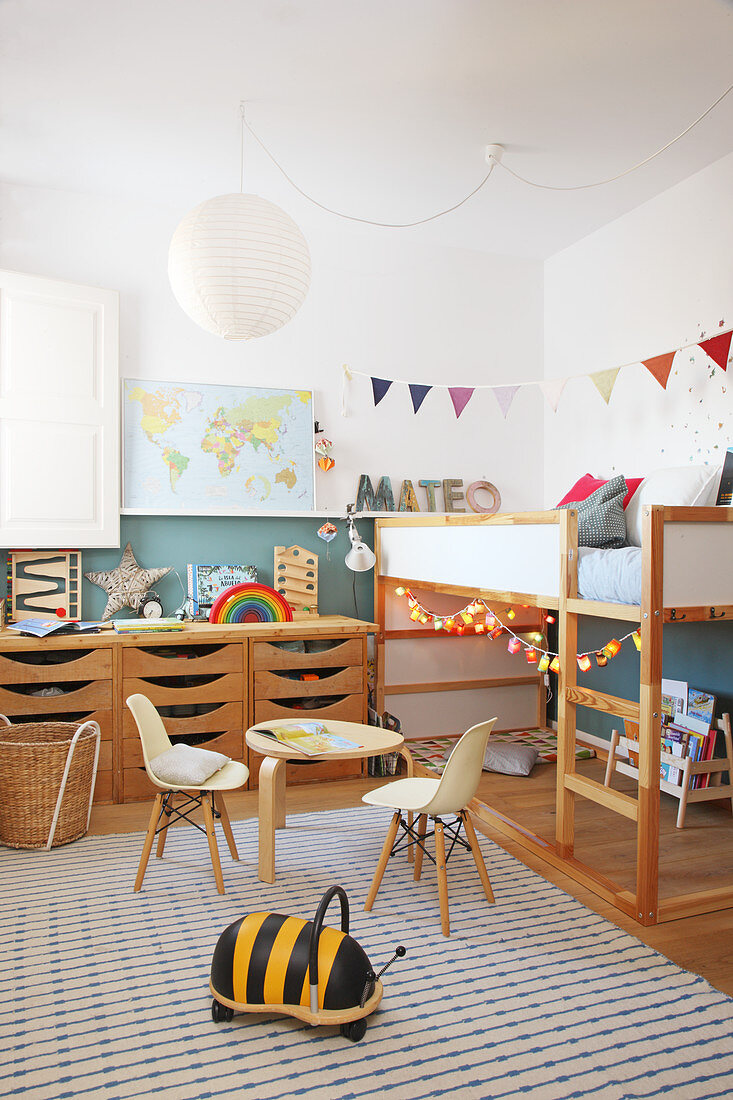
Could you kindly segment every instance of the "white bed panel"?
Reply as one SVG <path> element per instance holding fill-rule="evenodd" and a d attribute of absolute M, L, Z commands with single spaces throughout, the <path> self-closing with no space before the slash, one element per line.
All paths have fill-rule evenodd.
<path fill-rule="evenodd" d="M 665 607 L 706 606 L 729 605 L 733 603 L 733 523 L 679 523 L 667 522 L 664 526 L 663 603 Z"/>
<path fill-rule="evenodd" d="M 555 596 L 559 594 L 560 555 L 559 550 L 559 524 L 538 524 L 409 526 L 384 526 L 380 528 L 381 575 L 410 578 L 416 581 L 511 592 Z"/>
<path fill-rule="evenodd" d="M 536 728 L 537 718 L 536 692 L 525 688 L 502 687 L 490 689 L 479 689 L 390 696 L 388 690 L 385 695 L 385 708 L 401 720 L 403 734 L 407 739 L 446 734 L 460 734 L 474 724 L 498 715 L 497 728 Z"/>
<path fill-rule="evenodd" d="M 431 682 L 536 675 L 536 665 L 530 665 L 522 653 L 513 656 L 507 651 L 507 636 L 492 641 L 482 636 L 476 637 L 429 639 L 388 639 L 385 644 L 386 667 L 390 684 L 425 683 L 427 691 Z M 536 687 L 525 685 L 524 690 L 533 694 L 536 700 Z"/>

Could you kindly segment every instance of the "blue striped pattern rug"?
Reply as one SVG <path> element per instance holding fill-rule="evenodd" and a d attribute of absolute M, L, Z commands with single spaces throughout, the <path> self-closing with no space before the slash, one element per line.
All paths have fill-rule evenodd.
<path fill-rule="evenodd" d="M 461 850 L 448 863 L 452 936 L 441 936 L 434 866 L 426 861 L 421 883 L 414 883 L 404 855 L 391 860 L 372 914 L 361 911 L 390 816 L 381 809 L 360 809 L 290 817 L 287 831 L 278 831 L 278 883 L 263 885 L 256 880 L 256 821 L 234 824 L 242 862 L 234 864 L 221 844 L 227 896 L 216 894 L 204 836 L 188 827 L 172 831 L 163 861 L 151 858 L 142 894 L 131 890 L 142 841 L 140 834 L 86 838 L 50 853 L 3 850 L 0 1094 L 17 1098 L 167 1098 L 250 1097 L 254 1100 L 451 1097 L 617 1098 L 668 1095 L 678 1098 L 719 1097 L 733 1090 L 733 1001 L 604 920 L 482 837 L 497 904 L 487 906 L 471 857 Z M 323 891 L 334 882 L 346 887 L 352 907 L 352 931 L 378 968 L 401 942 L 408 951 L 384 976 L 385 996 L 361 1043 L 350 1043 L 333 1028 L 311 1028 L 287 1016 L 237 1015 L 231 1023 L 212 1023 L 207 979 L 212 951 L 222 929 L 244 913 L 263 909 L 311 918 Z M 338 926 L 337 903 L 328 922 Z"/>

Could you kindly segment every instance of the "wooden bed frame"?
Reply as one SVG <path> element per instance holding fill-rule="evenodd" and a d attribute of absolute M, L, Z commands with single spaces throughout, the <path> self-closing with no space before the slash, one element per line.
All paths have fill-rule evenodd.
<path fill-rule="evenodd" d="M 384 708 L 385 654 L 385 606 L 388 587 L 403 585 L 470 598 L 479 597 L 496 606 L 509 603 L 557 611 L 560 670 L 558 678 L 558 742 L 556 796 L 556 830 L 554 844 L 534 834 L 477 799 L 470 807 L 476 816 L 567 874 L 644 926 L 733 906 L 733 885 L 659 899 L 660 734 L 663 625 L 733 618 L 733 508 L 643 506 L 641 606 L 578 599 L 578 527 L 576 510 L 494 515 L 397 516 L 375 520 L 375 618 L 380 627 L 376 650 L 377 710 Z M 577 659 L 578 620 L 581 614 L 639 625 L 641 635 L 639 703 L 579 686 Z M 616 790 L 576 772 L 576 709 L 580 705 L 639 723 L 639 769 L 637 798 Z M 576 796 L 588 799 L 636 822 L 637 875 L 634 893 L 574 857 Z M 537 563 L 537 577 L 544 591 L 525 591 L 528 559 Z M 557 563 L 547 558 L 553 547 L 557 549 Z"/>

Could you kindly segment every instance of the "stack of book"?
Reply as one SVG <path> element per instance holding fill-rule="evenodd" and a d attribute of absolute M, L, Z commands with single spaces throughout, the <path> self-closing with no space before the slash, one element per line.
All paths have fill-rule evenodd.
<path fill-rule="evenodd" d="M 712 760 L 715 752 L 717 729 L 714 722 L 715 696 L 691 687 L 675 700 L 673 695 L 663 692 L 663 703 L 662 748 L 665 752 L 681 759 L 690 758 L 693 763 Z M 674 785 L 681 785 L 683 776 L 682 768 L 662 759 L 660 766 L 660 778 Z M 690 789 L 707 788 L 711 779 L 709 773 L 691 776 Z"/>

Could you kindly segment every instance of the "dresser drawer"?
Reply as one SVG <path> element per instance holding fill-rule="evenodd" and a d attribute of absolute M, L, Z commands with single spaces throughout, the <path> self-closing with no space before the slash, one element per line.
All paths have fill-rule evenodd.
<path fill-rule="evenodd" d="M 360 777 L 364 772 L 366 761 L 361 759 L 353 760 L 338 760 L 328 761 L 320 760 L 316 762 L 303 764 L 286 763 L 286 785 L 290 786 L 328 780 L 334 780 Z M 250 770 L 248 789 L 256 789 L 258 785 L 259 770 L 263 757 L 249 748 L 248 753 L 248 766 Z"/>
<path fill-rule="evenodd" d="M 363 665 L 363 642 L 361 638 L 346 639 L 320 639 L 316 642 L 304 642 L 306 652 L 299 652 L 281 647 L 275 643 L 257 642 L 253 643 L 253 667 L 256 672 L 260 670 L 295 669 L 315 669 L 321 667 L 336 667 L 359 666 Z"/>
<path fill-rule="evenodd" d="M 307 720 L 323 720 L 328 718 L 361 723 L 366 722 L 365 695 L 349 695 L 344 698 L 316 707 L 308 707 L 288 706 L 287 700 L 276 702 L 269 700 L 256 701 L 254 707 L 254 724 L 283 718 Z"/>
<path fill-rule="evenodd" d="M 39 696 L 23 692 L 15 691 L 8 687 L 0 688 L 0 712 L 8 716 L 25 715 L 58 715 L 59 720 L 67 720 L 62 716 L 74 712 L 101 710 L 110 710 L 112 706 L 112 684 L 110 680 L 100 680 L 79 685 L 70 682 L 61 686 L 61 694 L 49 696 Z"/>
<path fill-rule="evenodd" d="M 174 705 L 169 707 L 161 706 L 159 711 L 169 737 L 174 738 L 179 736 L 196 737 L 203 734 L 216 735 L 231 730 L 242 730 L 244 726 L 243 705 L 241 701 L 217 704 L 204 713 L 195 713 L 203 708 L 194 704 L 187 708 Z M 123 712 L 122 731 L 123 738 L 139 738 L 138 728 L 129 708 L 125 707 Z M 194 713 L 183 715 L 179 712 L 188 708 Z"/>
<path fill-rule="evenodd" d="M 174 686 L 157 684 L 148 679 L 124 679 L 123 684 L 123 699 L 127 699 L 128 695 L 139 693 L 147 696 L 154 705 L 187 705 L 191 706 L 208 703 L 236 701 L 243 699 L 244 685 L 244 676 L 238 673 L 228 673 L 204 682 L 188 686 L 183 684 Z"/>
<path fill-rule="evenodd" d="M 126 647 L 123 652 L 123 673 L 124 677 L 184 676 L 243 672 L 244 646 L 235 643 L 216 646 L 167 645 L 156 647 Z"/>
<path fill-rule="evenodd" d="M 86 651 L 82 650 L 19 651 L 11 655 L 7 653 L 0 656 L 0 684 L 21 684 L 26 683 L 76 681 L 99 679 L 110 679 L 112 674 L 112 655 L 110 650 L 97 649 Z"/>
<path fill-rule="evenodd" d="M 364 687 L 362 666 L 334 670 L 326 669 L 313 670 L 309 672 L 286 674 L 270 671 L 260 671 L 254 673 L 254 700 L 265 699 L 298 698 L 339 694 L 363 693 Z M 305 679 L 293 678 L 293 676 L 318 677 Z"/>
<path fill-rule="evenodd" d="M 244 761 L 244 732 L 240 729 L 219 734 L 172 737 L 173 743 L 182 742 L 195 745 L 208 750 L 222 753 L 237 761 Z M 123 768 L 144 767 L 142 748 L 139 737 L 125 737 L 123 741 Z"/>

